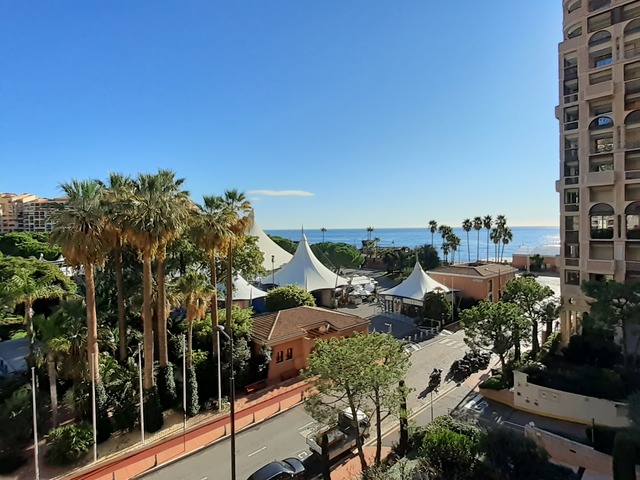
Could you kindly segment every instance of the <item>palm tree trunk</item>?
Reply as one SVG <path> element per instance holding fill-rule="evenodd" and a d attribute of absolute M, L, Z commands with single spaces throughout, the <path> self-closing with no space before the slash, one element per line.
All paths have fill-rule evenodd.
<path fill-rule="evenodd" d="M 27 297 L 25 300 L 25 327 L 27 331 L 27 335 L 29 340 L 29 344 L 31 361 L 34 361 L 33 357 L 34 351 L 34 346 L 35 338 L 32 317 L 32 308 L 33 302 L 31 298 Z"/>
<path fill-rule="evenodd" d="M 187 364 L 188 368 L 192 368 L 192 345 L 193 323 L 194 319 L 191 317 L 187 319 L 188 323 L 188 334 L 187 357 Z"/>
<path fill-rule="evenodd" d="M 227 254 L 226 288 L 226 298 L 225 302 L 226 314 L 226 330 L 228 335 L 232 335 L 232 276 L 233 254 L 233 247 L 230 242 L 228 247 Z"/>
<path fill-rule="evenodd" d="M 379 393 L 379 388 L 376 388 L 375 393 L 375 400 L 376 422 L 376 436 L 377 440 L 376 445 L 375 461 L 374 464 L 379 465 L 381 461 L 382 436 L 381 417 L 381 409 Z"/>
<path fill-rule="evenodd" d="M 119 346 L 119 359 L 121 364 L 125 363 L 127 359 L 127 343 L 125 309 L 122 260 L 122 247 L 120 243 L 118 243 L 115 248 L 114 257 L 114 264 L 116 276 L 117 301 L 118 309 Z"/>
<path fill-rule="evenodd" d="M 489 249 L 490 233 L 490 229 L 487 229 L 487 262 L 489 261 Z"/>
<path fill-rule="evenodd" d="M 480 230 L 477 230 L 477 251 L 476 262 L 480 261 L 479 260 L 479 240 Z"/>
<path fill-rule="evenodd" d="M 100 379 L 99 364 L 99 352 L 97 338 L 97 318 L 95 298 L 94 268 L 93 264 L 84 265 L 85 271 L 86 293 L 87 327 L 88 327 L 87 343 L 88 349 L 88 362 L 93 362 L 93 367 L 95 375 L 95 382 L 99 383 Z"/>
<path fill-rule="evenodd" d="M 47 363 L 49 380 L 50 396 L 52 416 L 52 425 L 54 428 L 58 426 L 58 409 L 57 386 L 57 375 L 55 363 L 53 355 L 50 352 L 47 357 Z"/>
<path fill-rule="evenodd" d="M 168 364 L 167 326 L 166 297 L 166 280 L 165 273 L 166 247 L 162 246 L 159 251 L 157 267 L 157 279 L 156 277 L 158 291 L 157 300 L 157 306 L 156 310 L 158 318 L 158 349 L 159 363 L 160 367 L 166 367 Z"/>
<path fill-rule="evenodd" d="M 217 276 L 215 258 L 215 251 L 214 249 L 210 257 L 210 270 L 211 284 L 213 287 L 211 302 L 211 317 L 212 327 L 213 349 L 213 355 L 217 355 L 218 349 L 218 342 L 217 325 L 219 324 L 217 298 Z"/>
<path fill-rule="evenodd" d="M 469 232 L 468 230 L 467 233 L 467 239 L 468 255 L 468 259 L 469 263 L 471 263 L 470 250 Z"/>
<path fill-rule="evenodd" d="M 150 249 L 146 249 L 143 253 L 143 310 L 142 314 L 143 320 L 143 337 L 144 359 L 144 386 L 145 390 L 149 390 L 154 386 L 153 369 L 153 363 L 154 359 L 153 350 L 153 345 L 154 337 L 153 330 L 152 311 L 151 307 L 152 295 L 151 282 L 152 284 L 151 253 Z"/>

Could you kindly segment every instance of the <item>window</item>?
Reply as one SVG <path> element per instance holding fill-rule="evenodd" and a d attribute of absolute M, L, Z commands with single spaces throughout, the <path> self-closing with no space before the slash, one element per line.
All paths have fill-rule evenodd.
<path fill-rule="evenodd" d="M 628 239 L 636 240 L 640 239 L 640 202 L 633 202 L 626 207 L 625 211 L 626 231 L 626 235 Z"/>
<path fill-rule="evenodd" d="M 612 105 L 611 101 L 606 101 L 604 102 L 594 102 L 590 103 L 590 110 L 591 116 L 599 116 L 612 113 Z"/>
<path fill-rule="evenodd" d="M 611 26 L 612 22 L 611 21 L 611 11 L 590 17 L 587 22 L 588 26 L 588 32 L 595 32 Z"/>
<path fill-rule="evenodd" d="M 565 230 L 568 231 L 578 231 L 579 229 L 579 217 L 577 216 L 569 216 L 565 217 Z"/>
<path fill-rule="evenodd" d="M 596 154 L 604 153 L 613 151 L 613 136 L 605 136 L 607 137 L 595 138 L 593 140 L 592 147 L 593 149 L 591 153 Z"/>
<path fill-rule="evenodd" d="M 614 124 L 611 118 L 607 116 L 599 116 L 591 122 L 589 126 L 589 130 L 595 130 L 611 128 L 615 125 Z"/>
<path fill-rule="evenodd" d="M 582 5 L 582 1 L 580 0 L 576 0 L 574 1 L 568 5 L 567 9 L 567 13 L 571 13 L 576 10 L 579 9 Z"/>
<path fill-rule="evenodd" d="M 609 205 L 604 203 L 600 203 L 595 205 L 591 208 L 589 213 L 590 217 L 590 239 L 612 239 L 614 233 L 613 229 L 614 225 L 614 213 L 613 208 Z"/>
<path fill-rule="evenodd" d="M 579 285 L 580 283 L 580 271 L 566 270 L 565 273 L 565 283 L 569 285 Z"/>
<path fill-rule="evenodd" d="M 286 352 L 286 359 L 289 360 L 293 358 L 293 350 L 292 348 L 288 348 Z"/>
<path fill-rule="evenodd" d="M 624 80 L 627 81 L 636 79 L 640 78 L 640 62 L 633 62 L 624 66 Z"/>
<path fill-rule="evenodd" d="M 640 17 L 640 2 L 634 2 L 623 7 L 623 20 L 629 20 L 635 18 Z"/>
<path fill-rule="evenodd" d="M 283 356 L 284 352 L 282 351 L 278 351 L 276 355 L 276 363 L 282 363 L 283 361 Z"/>
<path fill-rule="evenodd" d="M 570 39 L 578 37 L 582 35 L 582 26 L 580 25 L 576 25 L 571 27 L 567 30 L 567 39 Z"/>
<path fill-rule="evenodd" d="M 612 73 L 611 69 L 607 69 L 607 70 L 599 72 L 594 73 L 589 75 L 589 84 L 594 85 L 610 81 L 612 80 Z"/>
<path fill-rule="evenodd" d="M 579 244 L 565 244 L 565 258 L 579 258 Z"/>
<path fill-rule="evenodd" d="M 577 79 L 578 74 L 577 59 L 576 57 L 569 57 L 564 59 L 564 79 L 567 80 Z"/>
<path fill-rule="evenodd" d="M 566 190 L 565 193 L 565 204 L 578 204 L 579 202 L 579 195 L 578 190 Z"/>

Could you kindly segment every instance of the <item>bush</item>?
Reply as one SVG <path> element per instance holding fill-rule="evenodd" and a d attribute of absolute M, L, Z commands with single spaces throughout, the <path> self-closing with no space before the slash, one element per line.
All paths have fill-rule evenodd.
<path fill-rule="evenodd" d="M 144 425 L 146 432 L 153 433 L 161 429 L 163 425 L 163 419 L 162 408 L 156 388 L 155 386 L 145 392 L 144 407 Z"/>
<path fill-rule="evenodd" d="M 158 372 L 156 377 L 157 381 L 157 389 L 161 405 L 163 409 L 168 409 L 174 407 L 177 403 L 177 397 L 175 381 L 173 371 L 173 365 L 169 363 L 166 367 L 158 367 Z"/>
<path fill-rule="evenodd" d="M 507 381 L 503 377 L 501 374 L 496 374 L 483 382 L 478 386 L 481 388 L 493 390 L 500 390 L 510 388 Z"/>
<path fill-rule="evenodd" d="M 32 437 L 32 402 L 31 385 L 27 384 L 14 391 L 10 397 L 5 400 L 0 407 L 0 437 L 9 445 L 16 443 L 21 443 L 29 441 Z"/>
<path fill-rule="evenodd" d="M 427 426 L 427 430 L 443 428 L 465 436 L 475 442 L 481 439 L 482 433 L 476 426 L 461 422 L 462 421 L 457 420 L 449 415 L 444 415 L 437 418 Z"/>
<path fill-rule="evenodd" d="M 27 460 L 21 451 L 12 450 L 6 449 L 8 450 L 0 450 L 0 475 L 10 474 L 25 464 Z"/>
<path fill-rule="evenodd" d="M 195 368 L 192 366 L 187 368 L 187 376 L 186 380 L 187 384 L 187 399 L 186 412 L 189 417 L 194 416 L 198 414 L 200 410 L 199 398 L 198 393 L 198 384 L 196 378 L 196 373 Z"/>
<path fill-rule="evenodd" d="M 47 442 L 46 461 L 53 465 L 68 465 L 76 461 L 88 452 L 93 443 L 93 432 L 90 426 L 82 424 L 76 424 L 52 429 L 47 436 Z"/>
<path fill-rule="evenodd" d="M 460 434 L 443 427 L 429 428 L 423 440 L 422 446 L 420 450 L 420 454 L 425 457 L 425 461 L 445 478 L 454 478 L 458 479 L 473 478 L 473 468 L 476 461 L 476 443 L 466 435 Z"/>
<path fill-rule="evenodd" d="M 626 391 L 624 383 L 619 375 L 612 370 L 588 366 L 582 366 L 569 369 L 553 369 L 532 371 L 529 375 L 529 382 L 538 385 L 580 395 L 588 396 L 616 401 L 622 401 L 626 396 Z"/>
<path fill-rule="evenodd" d="M 559 344 L 560 346 L 561 336 L 559 332 L 553 332 L 547 339 L 542 346 L 538 355 L 537 361 L 548 366 L 547 362 L 551 356 L 553 356 L 558 350 Z"/>
<path fill-rule="evenodd" d="M 568 346 L 562 350 L 565 359 L 569 362 L 578 365 L 590 365 L 605 368 L 610 368 L 621 362 L 621 347 L 612 340 L 595 333 L 580 335 L 574 335 L 570 338 Z"/>
<path fill-rule="evenodd" d="M 315 299 L 312 295 L 302 288 L 295 285 L 286 285 L 288 286 L 279 287 L 269 291 L 265 300 L 265 307 L 268 312 L 272 312 L 302 306 L 316 306 Z"/>
<path fill-rule="evenodd" d="M 96 384 L 96 413 L 97 443 L 99 444 L 110 438 L 112 431 L 112 426 L 108 410 L 109 406 L 106 392 L 103 384 L 101 382 Z"/>

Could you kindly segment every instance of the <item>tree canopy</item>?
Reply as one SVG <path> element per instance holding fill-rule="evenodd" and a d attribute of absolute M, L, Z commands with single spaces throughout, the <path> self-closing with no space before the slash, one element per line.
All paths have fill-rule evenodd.
<path fill-rule="evenodd" d="M 4 256 L 33 257 L 40 258 L 41 253 L 45 260 L 51 261 L 59 258 L 62 252 L 59 246 L 50 244 L 48 240 L 49 235 L 45 233 L 12 232 L 0 235 L 0 254 L 4 254 Z"/>
<path fill-rule="evenodd" d="M 337 243 L 331 242 L 322 242 L 311 245 L 311 249 L 318 259 L 326 266 L 331 269 L 350 268 L 358 268 L 364 263 L 364 257 L 354 246 L 341 242 Z"/>
<path fill-rule="evenodd" d="M 273 235 L 268 236 L 279 246 L 283 249 L 293 255 L 297 249 L 297 243 L 287 238 L 279 236 Z"/>
<path fill-rule="evenodd" d="M 265 299 L 266 310 L 270 312 L 303 306 L 315 306 L 316 304 L 313 295 L 297 285 L 288 285 L 276 288 L 269 291 Z"/>

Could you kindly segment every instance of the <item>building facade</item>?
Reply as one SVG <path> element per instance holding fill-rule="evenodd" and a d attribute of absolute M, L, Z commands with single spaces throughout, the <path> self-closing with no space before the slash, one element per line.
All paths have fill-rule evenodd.
<path fill-rule="evenodd" d="M 0 234 L 12 232 L 49 232 L 53 229 L 54 225 L 49 219 L 50 216 L 60 204 L 66 202 L 66 198 L 62 197 L 53 199 L 40 198 L 35 195 L 27 194 L 0 193 Z"/>
<path fill-rule="evenodd" d="M 599 280 L 635 281 L 640 275 L 640 0 L 564 0 L 563 5 L 563 40 L 559 45 L 559 104 L 555 112 L 560 124 L 560 173 L 556 188 L 560 196 L 560 229 L 562 246 L 558 262 L 564 311 L 561 320 L 561 329 L 564 343 L 574 333 L 579 332 L 582 314 L 589 309 L 579 285 L 584 281 Z"/>

